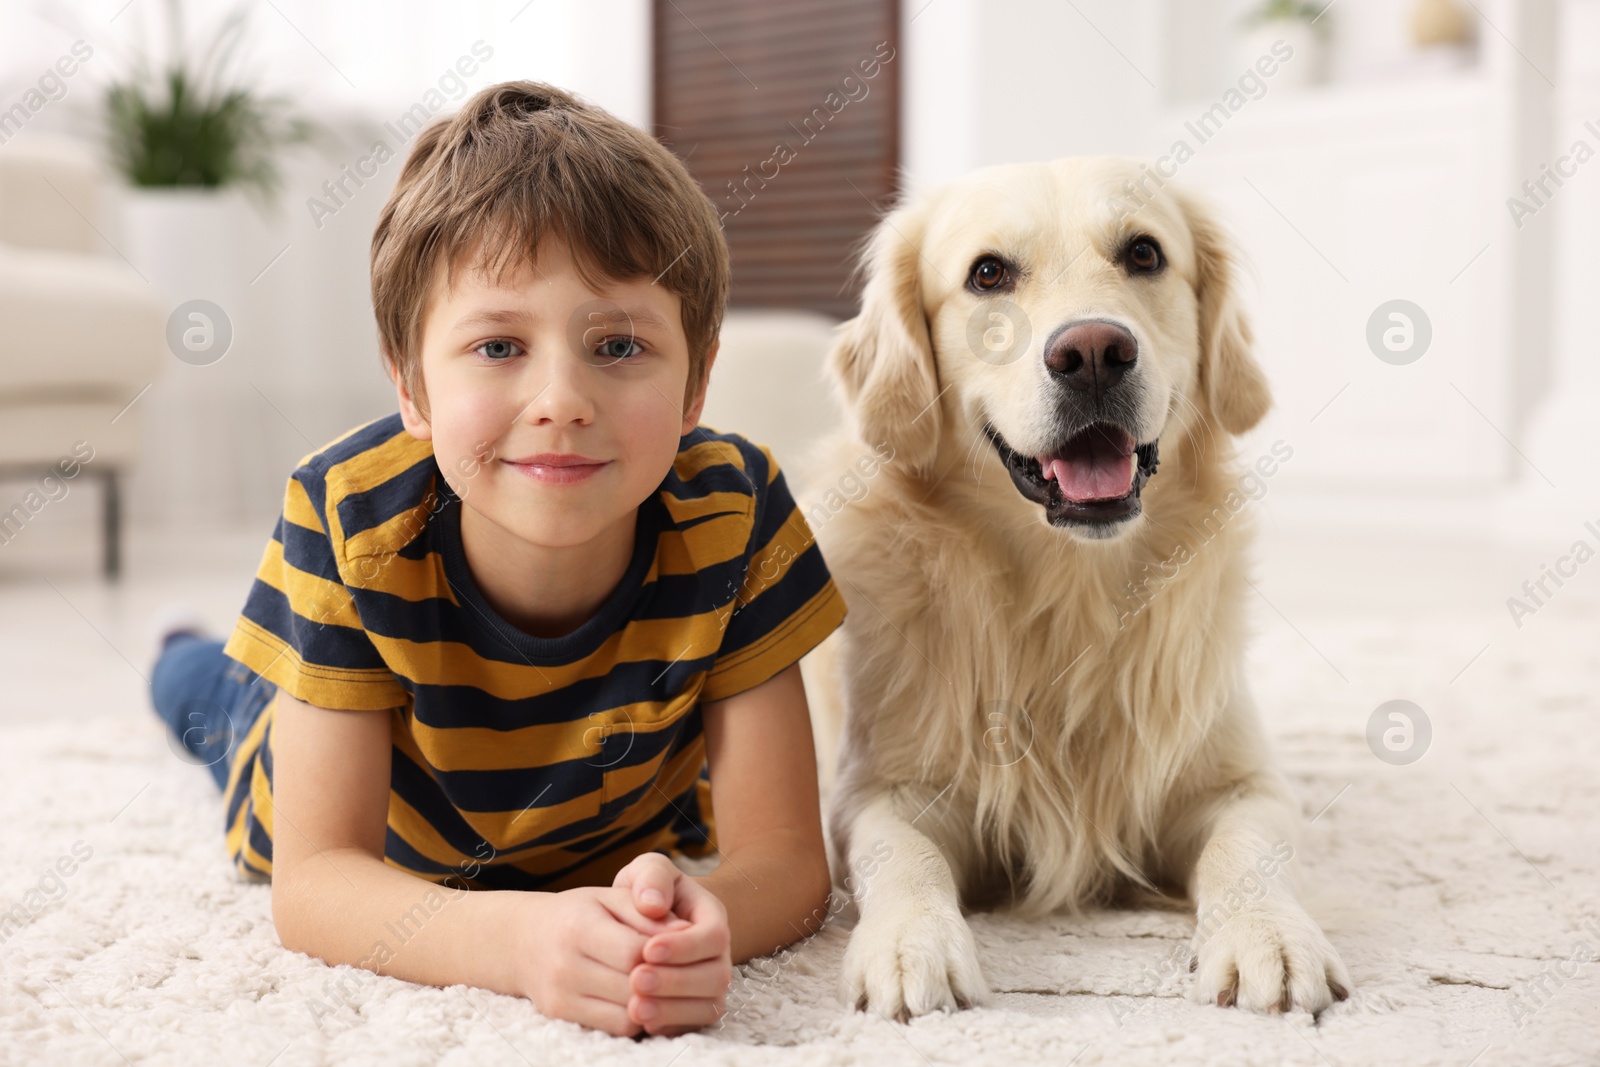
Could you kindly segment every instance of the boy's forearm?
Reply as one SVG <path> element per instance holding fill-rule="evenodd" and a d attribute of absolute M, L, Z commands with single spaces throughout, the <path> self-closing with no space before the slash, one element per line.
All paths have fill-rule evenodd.
<path fill-rule="evenodd" d="M 464 984 L 520 996 L 511 933 L 523 925 L 511 914 L 547 894 L 460 890 L 428 882 L 391 867 L 367 853 L 350 849 L 329 851 L 304 860 L 294 871 L 275 875 L 272 904 L 274 921 L 284 947 L 319 957 L 331 964 L 344 963 L 434 987 Z"/>
<path fill-rule="evenodd" d="M 733 964 L 772 953 L 819 930 L 827 912 L 830 879 L 825 856 L 818 844 L 776 837 L 723 856 L 720 866 L 696 880 L 719 897 L 728 913 Z M 796 857 L 814 854 L 813 861 L 797 866 Z"/>

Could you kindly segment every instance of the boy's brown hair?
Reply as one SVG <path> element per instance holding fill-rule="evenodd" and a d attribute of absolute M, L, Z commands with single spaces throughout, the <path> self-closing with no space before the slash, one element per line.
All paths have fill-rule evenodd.
<path fill-rule="evenodd" d="M 477 246 L 478 261 L 494 278 L 532 258 L 540 239 L 554 234 L 570 247 L 580 277 L 594 290 L 608 282 L 649 276 L 679 297 L 690 365 L 685 404 L 704 382 L 708 352 L 720 330 L 729 284 L 728 252 L 714 206 L 679 160 L 656 139 L 612 115 L 551 85 L 515 80 L 478 91 L 455 115 L 431 124 L 419 134 L 377 223 L 371 246 L 372 296 L 384 358 L 397 370 L 423 414 L 427 412 L 419 358 L 424 314 L 441 266 L 449 286 L 462 255 Z"/>

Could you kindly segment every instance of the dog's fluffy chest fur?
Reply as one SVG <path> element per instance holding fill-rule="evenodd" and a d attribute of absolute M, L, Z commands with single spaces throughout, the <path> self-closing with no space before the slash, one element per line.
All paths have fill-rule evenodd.
<path fill-rule="evenodd" d="M 1120 878 L 1137 882 L 1160 877 L 1153 866 L 1178 783 L 1204 744 L 1217 710 L 1228 697 L 1238 634 L 1212 624 L 1226 574 L 1214 567 L 1153 568 L 1164 547 L 1078 546 L 1044 526 L 997 532 L 1015 517 L 985 509 L 981 487 L 958 484 L 939 487 L 918 505 L 905 487 L 862 500 L 821 536 L 825 558 L 851 580 L 842 588 L 851 606 L 842 652 L 853 687 L 844 762 L 869 760 L 876 772 L 945 790 L 951 835 L 977 846 L 968 893 L 976 899 L 998 892 L 1026 912 L 1045 912 L 1106 898 Z"/>

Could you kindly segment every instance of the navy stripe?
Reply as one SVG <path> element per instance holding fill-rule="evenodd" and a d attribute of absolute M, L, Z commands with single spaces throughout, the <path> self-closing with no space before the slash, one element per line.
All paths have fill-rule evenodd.
<path fill-rule="evenodd" d="M 517 799 L 525 797 L 536 809 L 559 805 L 591 794 L 603 787 L 605 775 L 648 764 L 673 745 L 681 731 L 699 734 L 698 713 L 690 713 L 668 727 L 653 731 L 623 731 L 606 738 L 599 752 L 590 757 L 556 762 L 538 767 L 484 770 L 444 771 L 430 765 L 425 770 L 455 809 L 466 812 L 503 812 L 518 809 Z M 614 798 L 606 804 L 614 808 L 619 806 Z M 630 793 L 629 803 L 639 797 Z"/>
<path fill-rule="evenodd" d="M 440 595 L 417 601 L 383 590 L 357 587 L 351 591 L 357 611 L 367 630 L 376 635 L 419 643 L 450 641 L 474 644 L 486 658 L 526 664 L 528 660 L 502 643 L 473 640 L 483 628 L 483 621 L 471 604 L 455 604 Z M 649 619 L 690 617 L 721 608 L 731 600 L 742 579 L 746 561 L 737 557 L 687 575 L 664 575 L 643 584 L 633 617 Z"/>
<path fill-rule="evenodd" d="M 760 549 L 766 547 L 789 521 L 796 508 L 795 502 L 789 492 L 785 476 L 780 472 L 769 493 L 758 510 L 752 540 L 755 550 L 752 555 L 759 554 Z"/>
<path fill-rule="evenodd" d="M 321 473 L 307 466 L 303 466 L 294 472 L 292 478 L 300 484 L 308 499 L 311 508 L 317 516 L 320 528 L 326 533 L 326 483 Z"/>
<path fill-rule="evenodd" d="M 759 640 L 798 611 L 828 583 L 829 575 L 818 546 L 814 543 L 790 563 L 781 580 L 760 590 L 758 594 L 733 613 L 723 637 L 719 655 L 725 657 Z"/>
<path fill-rule="evenodd" d="M 363 426 L 342 440 L 328 445 L 309 458 L 303 466 L 313 469 L 320 476 L 336 465 L 343 463 L 406 433 L 402 417 L 398 411 Z"/>
<path fill-rule="evenodd" d="M 483 867 L 474 881 L 486 889 L 538 890 L 604 858 L 623 850 L 671 825 L 676 814 L 670 805 L 635 827 L 586 851 L 584 855 L 573 863 L 542 875 L 534 875 L 507 864 L 496 864 Z"/>
<path fill-rule="evenodd" d="M 502 700 L 474 686 L 406 685 L 415 698 L 413 713 L 421 723 L 436 729 L 471 728 L 510 731 L 533 725 L 585 722 L 592 714 L 604 713 L 629 704 L 652 701 L 665 701 L 680 693 L 694 674 L 709 670 L 714 661 L 714 653 L 701 657 L 685 657 L 674 663 L 655 659 L 617 663 L 607 675 L 575 681 L 566 687 L 515 700 Z"/>
<path fill-rule="evenodd" d="M 445 498 L 436 496 L 430 501 L 428 493 L 438 474 L 437 462 L 431 454 L 372 489 L 350 492 L 337 502 L 336 509 L 344 535 L 348 538 L 376 527 L 421 504 L 432 503 L 435 513 Z M 424 518 L 407 543 L 411 542 L 427 528 L 428 519 Z"/>
<path fill-rule="evenodd" d="M 281 522 L 274 537 L 281 545 L 285 562 L 296 569 L 342 586 L 343 580 L 331 551 L 328 537 L 322 529 L 311 530 L 286 520 Z"/>
<path fill-rule="evenodd" d="M 252 815 L 248 822 L 248 840 L 250 848 L 270 864 L 272 860 L 273 850 L 272 839 L 257 820 L 252 811 Z"/>
<path fill-rule="evenodd" d="M 241 774 L 235 786 L 234 792 L 230 795 L 227 802 L 224 820 L 225 830 L 232 827 L 237 819 L 240 808 L 249 798 L 254 762 L 254 755 L 250 763 Z"/>
<path fill-rule="evenodd" d="M 391 759 L 391 789 L 423 817 L 448 845 L 464 855 L 471 855 L 480 839 L 463 817 L 454 799 L 425 770 L 396 748 Z M 526 775 L 518 791 L 504 793 L 494 798 L 499 807 L 478 810 L 497 812 L 520 810 L 524 805 L 532 809 L 529 826 L 537 825 L 537 810 L 571 797 L 558 797 L 559 789 L 553 786 L 548 792 L 544 791 L 546 782 L 535 775 Z M 544 848 L 580 839 L 604 829 L 608 822 L 597 815 L 565 824 L 524 843 L 522 848 Z M 589 768 L 595 771 L 591 792 L 599 790 L 602 783 L 597 768 Z"/>
<path fill-rule="evenodd" d="M 305 618 L 294 612 L 284 594 L 258 579 L 241 613 L 247 619 L 283 640 L 294 650 L 306 650 L 307 661 L 329 667 L 360 670 L 387 670 L 387 666 L 373 645 L 366 631 Z M 306 605 L 314 610 L 326 611 L 322 606 Z"/>
<path fill-rule="evenodd" d="M 438 549 L 433 545 L 431 535 L 433 526 L 431 522 L 424 536 L 414 538 L 396 552 L 397 556 L 409 560 L 418 561 L 424 559 L 431 553 L 435 553 Z"/>
<path fill-rule="evenodd" d="M 602 768 L 587 758 L 561 761 L 538 767 L 492 770 L 469 770 L 447 771 L 431 768 L 433 778 L 447 798 L 462 812 L 502 812 L 516 807 L 506 802 L 511 798 L 540 796 L 538 807 L 545 807 L 568 802 L 593 793 L 602 786 Z"/>

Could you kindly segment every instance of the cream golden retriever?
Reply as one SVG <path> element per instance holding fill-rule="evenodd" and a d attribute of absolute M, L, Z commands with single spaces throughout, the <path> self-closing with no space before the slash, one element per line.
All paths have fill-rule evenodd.
<path fill-rule="evenodd" d="M 848 621 L 807 663 L 823 751 L 838 750 L 828 818 L 836 871 L 860 909 L 844 961 L 843 992 L 854 1005 L 899 1017 L 984 1003 L 991 997 L 962 908 L 1001 905 L 1034 915 L 1132 896 L 1187 896 L 1199 913 L 1189 966 L 1196 1000 L 1263 1011 L 1324 1009 L 1351 986 L 1344 964 L 1292 890 L 1298 805 L 1272 765 L 1241 668 L 1245 637 L 1247 523 L 1228 499 L 1241 482 L 1232 439 L 1262 419 L 1270 397 L 1235 290 L 1232 252 L 1211 214 L 1133 161 L 1093 158 L 989 168 L 904 204 L 881 221 L 865 248 L 862 313 L 840 327 L 827 361 L 851 424 L 822 448 L 802 503 L 849 605 Z M 841 507 L 836 480 L 842 470 L 865 488 Z"/>

